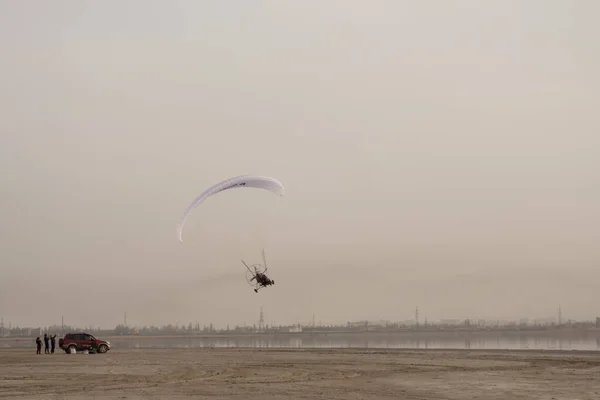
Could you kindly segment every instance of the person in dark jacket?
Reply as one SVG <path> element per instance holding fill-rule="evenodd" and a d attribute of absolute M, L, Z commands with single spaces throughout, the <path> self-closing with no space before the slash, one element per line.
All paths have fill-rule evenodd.
<path fill-rule="evenodd" d="M 49 345 L 49 338 L 47 334 L 44 334 L 44 340 L 45 350 L 45 354 L 50 354 Z"/>
<path fill-rule="evenodd" d="M 50 337 L 51 347 L 51 354 L 54 354 L 55 350 L 56 340 L 56 334 L 55 334 Z"/>
<path fill-rule="evenodd" d="M 39 336 L 36 339 L 36 343 L 37 349 L 36 354 L 41 354 L 41 350 L 42 342 Z"/>

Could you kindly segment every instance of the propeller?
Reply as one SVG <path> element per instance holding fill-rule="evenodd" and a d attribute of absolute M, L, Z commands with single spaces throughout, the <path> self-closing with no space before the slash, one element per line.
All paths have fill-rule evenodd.
<path fill-rule="evenodd" d="M 244 260 L 241 260 L 242 262 L 250 272 L 251 274 L 252 272 L 252 271 L 248 265 L 246 264 Z"/>
<path fill-rule="evenodd" d="M 266 272 L 268 268 L 267 266 L 265 254 L 264 249 L 262 249 L 262 255 L 265 268 L 265 272 Z"/>

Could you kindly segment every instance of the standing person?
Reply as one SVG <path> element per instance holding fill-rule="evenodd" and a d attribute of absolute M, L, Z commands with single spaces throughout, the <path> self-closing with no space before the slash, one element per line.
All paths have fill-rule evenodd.
<path fill-rule="evenodd" d="M 40 338 L 39 335 L 36 339 L 36 343 L 37 349 L 36 354 L 41 354 L 41 347 L 42 343 Z"/>
<path fill-rule="evenodd" d="M 51 347 L 51 354 L 54 354 L 55 350 L 56 338 L 56 334 L 55 334 L 50 337 Z"/>
<path fill-rule="evenodd" d="M 48 333 L 44 334 L 44 340 L 45 350 L 45 354 L 50 354 L 49 347 L 49 338 L 47 334 Z"/>

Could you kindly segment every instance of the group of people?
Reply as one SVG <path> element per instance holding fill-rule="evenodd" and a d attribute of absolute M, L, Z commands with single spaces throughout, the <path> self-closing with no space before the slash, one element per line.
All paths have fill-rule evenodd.
<path fill-rule="evenodd" d="M 53 354 L 55 351 L 56 338 L 56 334 L 50 336 L 46 333 L 43 338 L 45 347 L 45 354 Z M 42 341 L 39 336 L 36 339 L 37 350 L 36 354 L 41 354 L 41 351 Z"/>

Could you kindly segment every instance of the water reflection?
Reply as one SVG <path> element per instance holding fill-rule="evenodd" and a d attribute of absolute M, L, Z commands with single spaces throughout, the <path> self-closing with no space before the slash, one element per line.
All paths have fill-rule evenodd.
<path fill-rule="evenodd" d="M 573 340 L 551 339 L 541 340 L 535 337 L 520 336 L 516 338 L 508 337 L 498 337 L 493 339 L 449 338 L 418 339 L 414 338 L 395 338 L 391 337 L 381 338 L 374 336 L 358 335 L 342 337 L 329 337 L 325 335 L 288 336 L 275 336 L 244 338 L 206 338 L 170 339 L 158 338 L 128 339 L 124 340 L 112 339 L 111 343 L 116 347 L 135 348 L 182 348 L 221 347 L 260 348 L 360 348 L 383 349 L 389 348 L 420 349 L 542 349 L 579 350 L 600 350 L 599 340 L 595 338 Z"/>
<path fill-rule="evenodd" d="M 311 334 L 211 337 L 165 338 L 156 337 L 122 338 L 114 337 L 108 338 L 114 348 L 253 348 L 359 348 L 382 349 L 502 349 L 510 350 L 527 349 L 558 350 L 600 350 L 600 337 L 595 334 L 585 334 L 573 333 L 569 336 L 561 335 L 553 336 L 529 334 L 501 334 L 482 337 L 475 335 L 440 335 L 429 337 L 422 337 L 415 335 L 407 336 L 388 334 Z M 0 341 L 0 347 L 32 347 L 34 343 L 33 338 L 31 341 L 20 339 L 19 341 L 7 340 Z"/>

